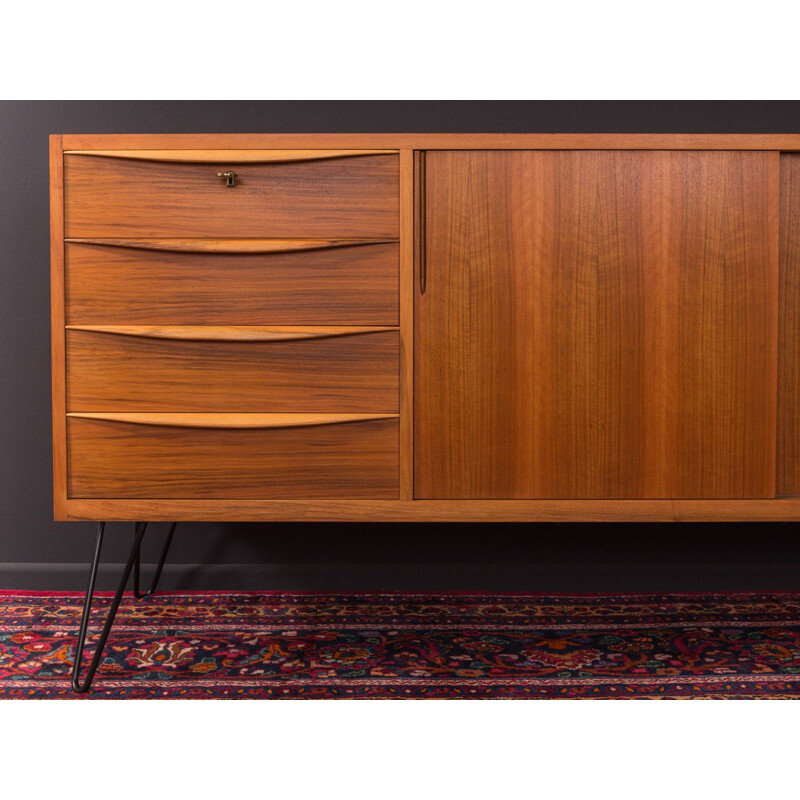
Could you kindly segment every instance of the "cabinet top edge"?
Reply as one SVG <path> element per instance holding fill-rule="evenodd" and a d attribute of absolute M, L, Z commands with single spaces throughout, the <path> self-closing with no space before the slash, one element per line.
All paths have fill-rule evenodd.
<path fill-rule="evenodd" d="M 399 150 L 404 149 L 635 149 L 696 150 L 763 150 L 800 151 L 800 134 L 663 134 L 599 133 L 527 133 L 523 134 L 469 133 L 403 133 L 226 134 L 54 134 L 53 137 L 61 137 L 63 150 L 126 149 L 265 149 L 338 148 Z"/>

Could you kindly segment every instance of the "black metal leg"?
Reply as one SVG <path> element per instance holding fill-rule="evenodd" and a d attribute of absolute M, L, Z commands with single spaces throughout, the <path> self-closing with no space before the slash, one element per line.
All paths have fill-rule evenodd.
<path fill-rule="evenodd" d="M 77 693 L 85 693 L 90 687 L 101 658 L 117 612 L 132 571 L 134 576 L 134 595 L 138 599 L 152 595 L 156 590 L 176 527 L 177 523 L 173 521 L 168 532 L 154 576 L 151 587 L 146 593 L 141 593 L 139 588 L 140 578 L 141 544 L 148 526 L 148 522 L 136 522 L 134 530 L 134 540 L 128 560 L 126 564 L 84 680 L 79 680 L 91 611 L 105 528 L 105 522 L 99 522 L 95 548 L 77 643 L 72 673 L 72 688 Z"/>
<path fill-rule="evenodd" d="M 136 552 L 133 570 L 133 593 L 137 600 L 144 596 L 140 592 L 140 573 L 141 551 L 141 538 L 140 541 L 139 546 L 135 548 Z M 136 522 L 134 526 L 134 540 L 136 540 L 140 533 L 140 529 L 143 528 L 146 532 L 148 522 Z"/>
<path fill-rule="evenodd" d="M 100 662 L 112 626 L 126 587 L 138 555 L 147 524 L 137 523 L 135 540 L 121 578 L 85 677 L 81 683 L 80 674 L 91 609 L 105 526 L 105 522 L 99 522 L 95 549 L 78 638 L 72 672 L 72 688 L 77 694 L 88 691 Z"/>
<path fill-rule="evenodd" d="M 140 563 L 141 557 L 140 550 L 141 539 L 139 546 L 136 551 L 136 558 L 134 568 L 134 596 L 138 599 L 151 596 L 156 591 L 168 553 L 177 524 L 177 522 L 173 522 L 171 525 L 164 543 L 150 589 L 143 594 L 140 590 Z M 144 522 L 136 523 L 135 536 L 139 536 L 139 526 L 143 526 L 145 530 L 148 523 Z"/>

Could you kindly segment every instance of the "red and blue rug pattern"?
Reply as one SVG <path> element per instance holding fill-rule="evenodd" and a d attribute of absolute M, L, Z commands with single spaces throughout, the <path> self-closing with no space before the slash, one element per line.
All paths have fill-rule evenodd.
<path fill-rule="evenodd" d="M 362 698 L 527 699 L 544 698 L 800 698 L 800 593 L 761 593 L 657 595 L 333 594 L 168 592 L 138 602 L 127 596 L 121 607 L 91 693 L 81 698 L 253 698 Z M 0 698 L 72 698 L 69 681 L 83 597 L 77 593 L 40 593 L 0 592 Z M 101 594 L 94 604 L 89 653 L 111 598 Z"/>

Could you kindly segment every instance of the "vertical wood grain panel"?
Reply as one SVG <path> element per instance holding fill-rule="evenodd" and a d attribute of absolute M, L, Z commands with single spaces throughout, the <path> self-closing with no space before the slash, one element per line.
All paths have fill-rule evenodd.
<path fill-rule="evenodd" d="M 577 152 L 436 152 L 427 155 L 427 291 L 417 305 L 416 496 L 423 498 L 525 498 L 768 497 L 774 494 L 775 393 L 777 293 L 777 153 Z"/>
<path fill-rule="evenodd" d="M 800 155 L 784 154 L 780 158 L 780 278 L 779 301 L 779 347 L 777 463 L 776 490 L 778 495 L 800 495 Z"/>
<path fill-rule="evenodd" d="M 65 519 L 67 494 L 66 431 L 65 338 L 64 216 L 62 139 L 61 135 L 51 135 L 49 142 L 50 191 L 51 346 L 53 453 L 54 515 L 56 519 Z"/>
<path fill-rule="evenodd" d="M 677 377 L 670 382 L 678 387 L 678 451 L 674 463 L 680 463 L 680 480 L 673 483 L 673 497 L 770 497 L 775 495 L 775 445 L 776 441 L 779 157 L 777 153 L 703 153 L 669 154 L 670 224 L 676 235 L 668 235 L 670 262 L 678 265 L 680 280 L 680 303 L 663 330 L 678 331 Z"/>

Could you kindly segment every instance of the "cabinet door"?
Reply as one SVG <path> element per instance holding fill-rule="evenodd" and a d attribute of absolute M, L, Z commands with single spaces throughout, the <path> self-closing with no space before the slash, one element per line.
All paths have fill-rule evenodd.
<path fill-rule="evenodd" d="M 424 498 L 747 498 L 774 496 L 777 344 L 778 154 L 767 152 L 627 151 L 442 151 L 426 153 L 425 232 L 426 291 L 417 298 L 415 321 L 415 497 Z"/>

